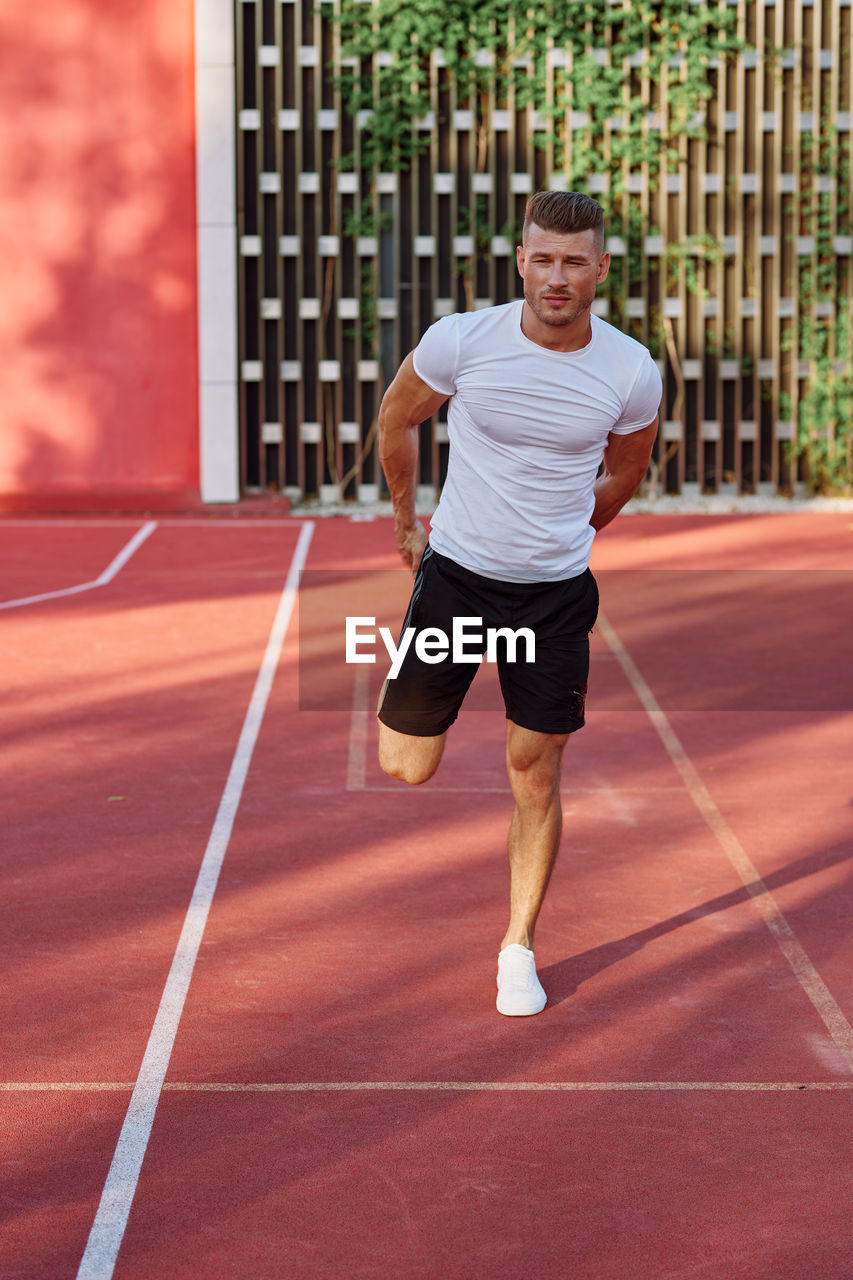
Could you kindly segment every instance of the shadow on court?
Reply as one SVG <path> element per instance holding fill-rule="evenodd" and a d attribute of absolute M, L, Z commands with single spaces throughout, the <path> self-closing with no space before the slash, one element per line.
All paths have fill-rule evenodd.
<path fill-rule="evenodd" d="M 494 962 L 506 908 L 505 836 L 511 805 L 503 772 L 503 723 L 486 676 L 456 727 L 440 774 L 420 790 L 390 783 L 375 766 L 372 715 L 364 721 L 368 749 L 358 786 L 346 791 L 355 707 L 333 646 L 319 649 L 321 678 L 344 703 L 336 710 L 299 711 L 294 632 L 270 698 L 187 1000 L 116 1277 L 407 1277 L 512 1280 L 529 1270 L 548 1280 L 704 1280 L 724 1274 L 802 1280 L 804 1256 L 836 1280 L 849 1260 L 846 1093 L 772 1091 L 776 1082 L 849 1084 L 851 1073 L 683 784 L 599 634 L 595 636 L 589 725 L 566 749 L 565 838 L 536 941 L 549 1007 L 538 1019 L 499 1019 L 494 1010 Z M 33 619 L 4 619 L 10 661 L 4 747 L 13 837 L 4 848 L 3 1032 L 6 1081 L 41 1080 L 61 1087 L 35 1094 L 3 1092 L 8 1256 L 11 1275 L 72 1276 L 84 1244 L 130 1092 L 63 1091 L 62 1085 L 134 1080 L 223 787 L 288 562 L 284 553 L 255 595 L 242 575 L 251 544 L 229 559 L 232 583 L 194 531 L 192 547 L 170 540 L 167 555 L 102 598 L 62 603 Z M 738 594 L 711 576 L 667 627 L 665 578 L 631 576 L 601 591 L 608 618 L 670 716 L 697 770 L 842 1008 L 853 1008 L 849 963 L 850 859 L 849 706 L 831 696 L 848 598 L 811 582 L 786 602 L 745 577 Z M 819 653 L 808 674 L 809 706 L 721 711 L 685 704 L 688 653 L 722 674 L 726 635 L 738 635 L 747 688 L 775 691 L 791 660 Z M 318 569 L 387 558 L 389 527 L 330 522 L 316 533 L 311 556 Z M 322 643 L 341 601 L 323 588 L 311 642 Z M 170 560 L 183 564 L 184 585 L 157 586 Z M 780 666 L 767 636 L 789 623 Z M 833 621 L 821 639 L 816 618 Z"/>
<path fill-rule="evenodd" d="M 618 964 L 658 938 L 675 930 L 689 927 L 703 917 L 727 911 L 734 906 L 745 903 L 752 896 L 809 878 L 831 867 L 838 867 L 853 860 L 853 843 L 847 842 L 826 849 L 818 850 L 767 876 L 762 882 L 722 895 L 630 935 L 540 969 L 540 977 L 549 994 L 549 1007 L 571 998 L 584 983 L 606 968 Z"/>

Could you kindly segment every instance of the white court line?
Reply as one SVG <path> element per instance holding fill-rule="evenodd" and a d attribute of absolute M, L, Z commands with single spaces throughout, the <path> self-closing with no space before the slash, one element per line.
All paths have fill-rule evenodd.
<path fill-rule="evenodd" d="M 341 1081 L 337 1082 L 234 1083 L 194 1082 L 166 1084 L 165 1088 L 177 1092 L 290 1092 L 433 1091 L 516 1091 L 520 1092 L 585 1091 L 620 1092 L 639 1091 L 781 1091 L 813 1089 L 828 1090 L 853 1090 L 853 1081 L 789 1082 L 657 1081 L 369 1081 Z"/>
<path fill-rule="evenodd" d="M 350 728 L 346 791 L 366 790 L 366 780 L 370 674 L 365 666 L 358 665 L 355 670 Z"/>
<path fill-rule="evenodd" d="M 257 528 L 302 527 L 310 521 L 303 517 L 236 517 L 212 515 L 208 517 L 187 518 L 164 516 L 159 516 L 157 522 L 159 526 L 175 528 Z M 0 528 L 24 529 L 29 528 L 106 528 L 125 527 L 139 522 L 138 518 L 130 515 L 111 517 L 57 517 L 35 518 L 26 516 L 19 518 L 0 518 Z"/>
<path fill-rule="evenodd" d="M 447 1081 L 329 1081 L 307 1082 L 164 1082 L 163 1092 L 261 1093 L 352 1092 L 384 1091 L 401 1092 L 449 1091 L 453 1092 L 504 1091 L 533 1092 L 606 1092 L 655 1091 L 734 1092 L 853 1091 L 853 1081 L 801 1081 Z M 0 1082 L 0 1092 L 129 1092 L 135 1087 L 131 1082 Z"/>
<path fill-rule="evenodd" d="M 599 613 L 597 624 L 599 631 L 613 651 L 681 777 L 692 800 L 726 854 L 801 986 L 814 1006 L 832 1039 L 843 1055 L 849 1068 L 853 1072 L 853 1028 L 823 981 L 760 875 L 718 807 L 650 689 L 609 621 Z"/>
<path fill-rule="evenodd" d="M 160 517 L 159 524 L 175 529 L 185 528 L 226 529 L 233 529 L 247 528 L 276 530 L 280 528 L 302 528 L 315 522 L 305 517 L 269 517 L 263 518 L 216 516 L 206 518 L 178 518 Z"/>
<path fill-rule="evenodd" d="M 15 608 L 82 593 L 109 584 L 141 545 L 158 527 L 156 521 L 148 521 L 140 528 L 101 574 L 96 579 L 69 587 L 0 603 L 0 610 Z"/>
<path fill-rule="evenodd" d="M 363 790 L 370 793 L 377 792 L 390 792 L 398 794 L 425 794 L 434 792 L 451 793 L 494 794 L 511 794 L 510 786 L 463 785 L 457 786 L 430 783 L 420 787 L 395 784 L 371 784 L 362 787 L 348 786 L 347 790 Z M 645 795 L 662 793 L 683 795 L 684 787 L 680 785 L 666 786 L 630 787 L 570 786 L 561 789 L 561 799 L 569 799 L 582 795 L 598 795 L 604 797 L 632 794 Z"/>
<path fill-rule="evenodd" d="M 77 1276 L 77 1280 L 110 1280 L 126 1226 L 196 959 L 272 685 L 296 598 L 300 572 L 304 566 L 314 527 L 313 521 L 302 526 L 228 776 L 134 1089 Z"/>
<path fill-rule="evenodd" d="M 27 516 L 16 518 L 0 518 L 0 528 L 9 528 L 23 530 L 34 528 L 124 528 L 138 523 L 140 518 L 132 516 L 119 516 L 106 518 L 54 517 L 35 518 Z"/>

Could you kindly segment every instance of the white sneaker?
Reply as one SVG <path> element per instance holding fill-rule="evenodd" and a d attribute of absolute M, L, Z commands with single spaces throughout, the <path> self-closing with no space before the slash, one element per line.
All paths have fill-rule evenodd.
<path fill-rule="evenodd" d="M 497 1009 L 501 1014 L 512 1016 L 524 1016 L 537 1014 L 544 1009 L 547 997 L 537 977 L 533 951 L 519 944 L 510 944 L 499 953 L 497 983 L 498 988 Z"/>

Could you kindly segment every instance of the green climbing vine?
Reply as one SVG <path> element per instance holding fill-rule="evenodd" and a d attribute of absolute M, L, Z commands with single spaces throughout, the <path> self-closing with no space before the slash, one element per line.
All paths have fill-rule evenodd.
<path fill-rule="evenodd" d="M 568 188 L 587 189 L 590 178 L 602 178 L 595 186 L 609 226 L 624 241 L 626 262 L 603 289 L 617 322 L 632 326 L 624 308 L 624 294 L 644 277 L 643 237 L 651 233 L 631 192 L 630 175 L 641 173 L 653 190 L 664 174 L 677 172 L 683 162 L 682 139 L 704 137 L 703 104 L 713 95 L 713 77 L 724 60 L 745 46 L 737 34 L 737 12 L 730 6 L 662 0 L 625 6 L 597 0 L 568 4 L 560 0 L 446 0 L 438 6 L 415 6 L 408 0 L 376 0 L 369 8 L 360 0 L 342 0 L 338 16 L 343 67 L 339 79 L 343 98 L 359 121 L 358 164 L 372 193 L 377 172 L 404 172 L 430 143 L 430 131 L 418 126 L 436 112 L 430 68 L 437 56 L 443 68 L 436 111 L 446 113 L 452 88 L 457 107 L 474 112 L 477 168 L 484 171 L 494 111 L 532 109 L 534 146 L 551 150 L 553 168 L 563 174 Z M 457 234 L 475 233 L 475 255 L 486 255 L 492 235 L 505 234 L 505 228 L 488 226 L 488 205 L 474 197 L 472 209 L 461 207 Z M 680 264 L 688 288 L 698 288 L 697 245 L 678 253 L 678 247 L 667 247 L 667 271 Z M 457 263 L 460 275 L 471 275 L 470 262 Z M 707 244 L 699 251 L 707 256 L 715 247 Z M 368 199 L 365 217 L 372 217 Z"/>
<path fill-rule="evenodd" d="M 816 140 L 816 164 L 804 164 L 799 229 L 814 236 L 814 253 L 801 259 L 797 274 L 799 320 L 796 351 L 797 361 L 808 366 L 808 376 L 797 406 L 796 428 L 791 454 L 805 463 L 806 483 L 813 493 L 849 492 L 853 486 L 853 355 L 851 348 L 850 280 L 839 279 L 834 240 L 836 227 L 850 227 L 851 199 L 850 139 L 841 140 L 824 115 Z M 809 159 L 815 155 L 810 134 L 803 137 L 803 148 Z M 791 415 L 791 396 L 784 396 L 783 411 Z"/>

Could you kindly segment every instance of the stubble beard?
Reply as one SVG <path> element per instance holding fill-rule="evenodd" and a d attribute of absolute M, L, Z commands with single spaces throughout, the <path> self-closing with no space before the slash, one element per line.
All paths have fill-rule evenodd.
<path fill-rule="evenodd" d="M 551 296 L 567 296 L 569 295 L 544 294 L 538 296 L 525 287 L 524 292 L 524 298 L 539 320 L 543 323 L 551 326 L 562 327 L 576 322 L 584 313 L 588 313 L 595 295 L 594 291 L 589 297 L 582 300 L 574 307 L 569 310 L 557 313 L 547 307 L 544 301 L 540 302 L 540 297 Z"/>

